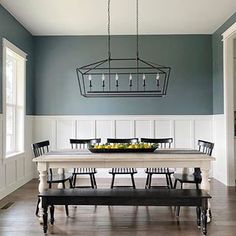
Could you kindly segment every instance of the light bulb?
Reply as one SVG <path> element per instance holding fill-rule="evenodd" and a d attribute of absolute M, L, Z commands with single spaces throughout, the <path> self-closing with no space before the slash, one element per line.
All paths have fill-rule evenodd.
<path fill-rule="evenodd" d="M 119 79 L 117 72 L 115 76 L 116 81 L 118 81 L 118 77 Z"/>
<path fill-rule="evenodd" d="M 90 82 L 92 80 L 92 76 L 89 74 L 88 78 Z"/>
<path fill-rule="evenodd" d="M 160 78 L 160 74 L 158 73 L 157 72 L 156 80 L 159 80 Z"/>
<path fill-rule="evenodd" d="M 144 73 L 143 76 L 143 80 L 147 79 L 146 78 Z"/>
<path fill-rule="evenodd" d="M 102 75 L 102 81 L 106 80 L 105 79 L 105 75 L 103 73 Z"/>
<path fill-rule="evenodd" d="M 130 74 L 129 79 L 131 82 L 132 78 L 132 75 Z"/>

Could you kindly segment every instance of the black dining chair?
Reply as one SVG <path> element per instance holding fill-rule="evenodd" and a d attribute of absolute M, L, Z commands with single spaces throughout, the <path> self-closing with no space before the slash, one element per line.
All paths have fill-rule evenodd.
<path fill-rule="evenodd" d="M 147 168 L 146 167 L 145 172 L 147 175 L 145 187 L 147 189 L 149 189 L 153 187 L 162 187 L 173 188 L 172 182 L 171 175 L 174 174 L 174 171 L 168 168 L 162 167 L 164 168 Z M 145 143 L 154 144 L 158 144 L 158 148 L 167 149 L 171 148 L 171 146 L 173 142 L 173 138 L 159 138 L 155 139 L 151 138 L 141 138 L 141 142 Z M 152 176 L 154 175 L 165 175 L 166 179 L 166 186 L 152 186 Z"/>
<path fill-rule="evenodd" d="M 52 188 L 52 184 L 57 184 L 61 183 L 64 189 L 67 186 L 65 185 L 68 180 L 71 189 L 72 187 L 72 175 L 66 173 L 60 174 L 56 174 L 54 173 L 52 168 L 49 168 L 48 173 L 47 172 L 48 176 L 47 181 L 49 188 Z M 32 149 L 34 157 L 35 158 L 41 156 L 46 153 L 49 152 L 50 143 L 47 139 L 46 141 L 44 141 L 32 144 Z M 40 199 L 39 197 L 36 209 L 36 216 L 38 216 Z M 69 206 L 65 205 L 65 209 L 67 217 L 69 214 L 68 207 Z"/>
<path fill-rule="evenodd" d="M 201 172 L 200 168 L 194 168 L 194 172 L 191 174 L 174 174 L 175 181 L 174 186 L 175 189 L 177 186 L 178 181 L 180 184 L 181 189 L 183 188 L 183 184 L 185 183 L 190 184 L 194 184 L 197 190 L 198 188 L 199 190 L 199 184 L 201 184 L 202 180 Z M 198 150 L 203 153 L 207 155 L 205 156 L 211 156 L 214 147 L 214 143 L 202 140 L 198 140 Z M 176 214 L 177 218 L 179 215 L 180 211 L 180 207 L 177 207 Z"/>
<path fill-rule="evenodd" d="M 136 187 L 134 179 L 134 174 L 137 174 L 137 172 L 136 168 L 112 168 L 109 172 L 112 176 L 111 188 L 113 189 L 115 187 L 132 187 L 134 190 Z M 131 186 L 120 186 L 114 185 L 116 175 L 129 175 L 131 176 L 131 180 L 132 184 Z M 108 138 L 107 141 L 108 144 L 133 144 L 138 143 L 138 138 L 132 138 L 122 139 Z"/>
<path fill-rule="evenodd" d="M 74 168 L 73 173 L 73 188 L 91 188 L 96 189 L 97 187 L 95 176 L 95 175 L 97 172 L 96 168 Z M 99 139 L 70 139 L 71 148 L 74 149 L 86 149 L 90 146 L 88 145 L 95 145 L 100 143 L 101 141 L 100 137 Z M 79 175 L 87 175 L 90 177 L 90 181 L 91 185 L 89 186 L 80 186 L 76 185 L 77 177 Z"/>

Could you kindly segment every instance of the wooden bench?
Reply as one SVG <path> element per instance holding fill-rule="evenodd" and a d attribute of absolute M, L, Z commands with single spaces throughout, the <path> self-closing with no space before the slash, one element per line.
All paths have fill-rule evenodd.
<path fill-rule="evenodd" d="M 42 197 L 43 217 L 43 227 L 44 233 L 47 233 L 48 225 L 48 208 L 50 205 L 50 223 L 54 224 L 54 205 L 97 205 L 120 206 L 197 206 L 197 224 L 199 228 L 201 228 L 203 234 L 207 235 L 207 219 L 208 199 L 212 197 L 204 190 L 188 189 L 49 189 L 38 196 Z"/>

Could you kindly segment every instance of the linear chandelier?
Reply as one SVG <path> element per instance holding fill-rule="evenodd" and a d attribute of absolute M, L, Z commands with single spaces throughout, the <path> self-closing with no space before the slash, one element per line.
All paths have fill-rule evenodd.
<path fill-rule="evenodd" d="M 136 0 L 136 58 L 113 58 L 111 55 L 111 46 L 110 23 L 110 6 L 111 0 L 108 0 L 108 58 L 86 65 L 77 68 L 76 71 L 81 95 L 85 97 L 161 97 L 166 96 L 171 67 L 169 67 L 160 65 L 143 59 L 139 57 L 139 35 L 138 26 L 139 20 L 138 15 L 139 11 L 138 6 L 138 0 Z"/>

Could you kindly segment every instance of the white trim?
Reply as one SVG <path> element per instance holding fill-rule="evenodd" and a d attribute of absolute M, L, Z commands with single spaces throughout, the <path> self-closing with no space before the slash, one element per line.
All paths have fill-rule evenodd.
<path fill-rule="evenodd" d="M 222 34 L 223 38 L 223 53 L 224 83 L 224 103 L 225 137 L 225 152 L 227 168 L 227 184 L 234 186 L 236 177 L 235 170 L 234 137 L 234 94 L 236 91 L 234 91 L 234 77 L 233 75 L 234 71 L 233 67 L 234 57 L 233 52 L 234 46 L 233 44 L 236 37 L 236 22 Z"/>
<path fill-rule="evenodd" d="M 223 40 L 227 40 L 229 37 L 233 36 L 233 35 L 236 31 L 236 22 L 222 34 L 223 38 Z"/>
<path fill-rule="evenodd" d="M 81 120 L 129 120 L 156 120 L 158 117 L 158 120 L 167 120 L 167 119 L 171 120 L 175 119 L 184 120 L 202 120 L 202 117 L 209 118 L 207 119 L 212 119 L 212 115 L 32 115 L 33 118 L 38 119 L 38 118 L 43 119 L 50 119 L 55 120 L 53 119 L 59 120 L 57 119 L 64 120 L 74 120 L 72 119 Z"/>
<path fill-rule="evenodd" d="M 22 60 L 23 58 L 24 62 L 24 76 L 23 80 L 24 84 L 23 84 L 24 104 L 23 112 L 24 116 L 24 129 L 23 127 L 24 132 L 24 136 L 23 145 L 24 149 L 23 151 L 24 153 L 26 149 L 25 145 L 25 141 L 26 137 L 25 138 L 26 132 L 25 128 L 26 118 L 26 70 L 27 54 L 10 42 L 4 38 L 3 37 L 2 44 L 2 56 L 3 60 L 2 65 L 3 66 L 2 73 L 2 103 L 3 107 L 2 112 L 3 112 L 2 117 L 2 159 L 8 158 L 6 155 L 6 106 L 6 58 L 7 48 L 8 48 L 19 55 Z"/>
<path fill-rule="evenodd" d="M 9 41 L 7 39 L 3 38 L 2 41 L 3 48 L 6 47 L 7 47 L 19 55 L 27 61 L 27 54 L 19 48 Z"/>

